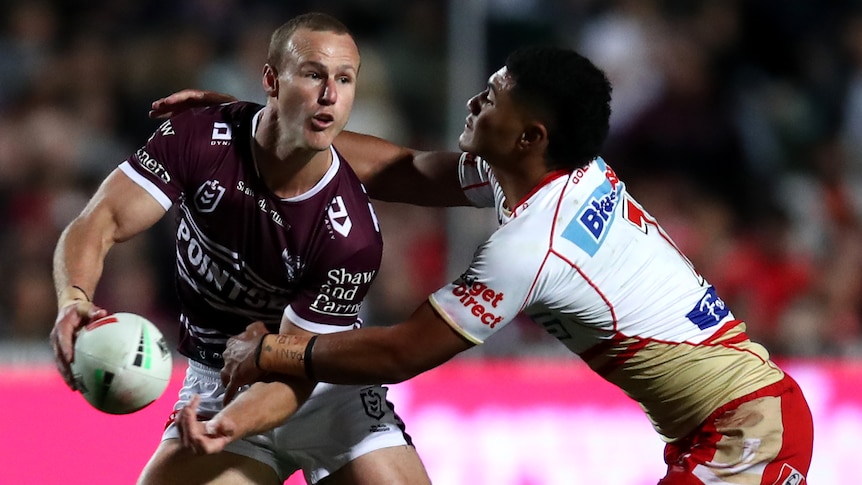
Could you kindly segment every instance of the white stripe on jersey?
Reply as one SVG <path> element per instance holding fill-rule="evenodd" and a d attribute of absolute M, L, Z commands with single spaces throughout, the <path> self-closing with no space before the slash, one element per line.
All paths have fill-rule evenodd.
<path fill-rule="evenodd" d="M 167 212 L 173 205 L 171 201 L 157 186 L 135 171 L 131 166 L 130 162 L 127 160 L 122 163 L 119 167 L 119 169 L 137 184 L 150 194 Z"/>

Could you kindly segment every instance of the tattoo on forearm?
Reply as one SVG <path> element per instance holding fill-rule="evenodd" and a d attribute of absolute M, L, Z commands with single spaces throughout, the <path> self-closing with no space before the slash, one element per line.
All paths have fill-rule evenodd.
<path fill-rule="evenodd" d="M 277 353 L 276 357 L 280 359 L 293 360 L 304 361 L 304 352 L 297 352 L 296 350 L 288 349 L 280 349 L 276 351 Z"/>
<path fill-rule="evenodd" d="M 262 347 L 261 361 L 261 367 L 271 371 L 300 376 L 305 374 L 305 347 L 307 342 L 307 338 L 294 335 L 284 335 L 278 334 L 266 339 Z"/>

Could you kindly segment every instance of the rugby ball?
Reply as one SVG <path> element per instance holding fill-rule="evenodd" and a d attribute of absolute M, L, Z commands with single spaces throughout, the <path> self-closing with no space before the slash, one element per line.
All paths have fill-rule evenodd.
<path fill-rule="evenodd" d="M 172 355 L 163 335 L 155 325 L 144 317 L 130 313 L 115 313 L 90 323 L 79 331 L 75 343 L 71 369 L 78 388 L 87 402 L 100 411 L 111 414 L 129 414 L 144 408 L 160 397 L 168 385 L 172 371 Z"/>

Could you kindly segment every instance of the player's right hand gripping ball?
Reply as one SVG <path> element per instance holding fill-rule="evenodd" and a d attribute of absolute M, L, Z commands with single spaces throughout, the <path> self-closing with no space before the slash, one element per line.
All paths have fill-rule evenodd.
<path fill-rule="evenodd" d="M 88 402 L 98 410 L 111 414 L 129 414 L 144 408 L 160 397 L 168 385 L 172 372 L 172 355 L 163 335 L 153 323 L 141 316 L 130 313 L 114 313 L 91 323 L 79 331 L 75 344 L 74 357 L 71 367 L 78 388 Z"/>

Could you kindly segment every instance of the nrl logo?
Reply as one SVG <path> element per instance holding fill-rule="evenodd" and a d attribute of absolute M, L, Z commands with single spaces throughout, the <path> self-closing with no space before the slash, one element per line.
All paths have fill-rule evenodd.
<path fill-rule="evenodd" d="M 384 399 L 374 388 L 368 388 L 361 391 L 360 395 L 365 412 L 368 416 L 379 420 L 385 415 L 385 411 L 383 408 Z"/>
<path fill-rule="evenodd" d="M 225 188 L 216 180 L 209 180 L 200 187 L 195 195 L 195 205 L 199 212 L 204 213 L 213 212 L 217 205 L 219 203 L 225 192 Z"/>

